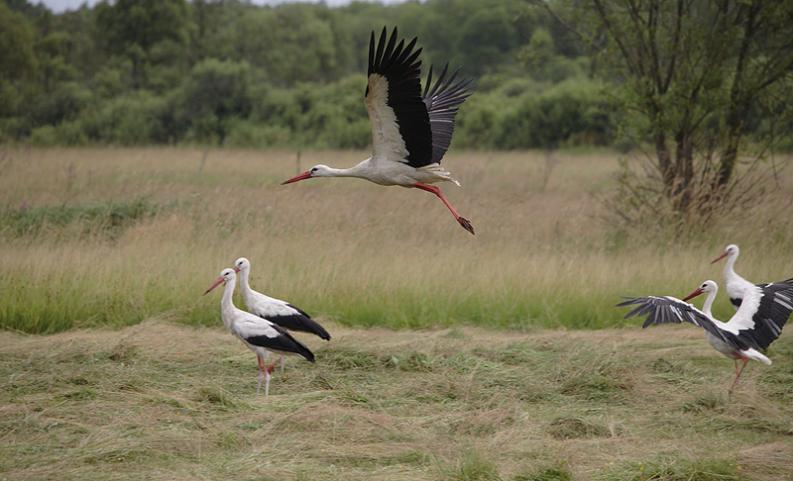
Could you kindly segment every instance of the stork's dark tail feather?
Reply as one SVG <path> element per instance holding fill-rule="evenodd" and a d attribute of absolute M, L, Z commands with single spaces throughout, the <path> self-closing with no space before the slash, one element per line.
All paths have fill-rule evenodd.
<path fill-rule="evenodd" d="M 311 333 L 316 335 L 322 339 L 328 341 L 331 339 L 331 335 L 319 323 L 314 321 L 306 312 L 291 304 L 287 305 L 298 312 L 290 316 L 279 316 L 274 318 L 270 318 L 271 321 L 289 330 L 294 331 Z"/>

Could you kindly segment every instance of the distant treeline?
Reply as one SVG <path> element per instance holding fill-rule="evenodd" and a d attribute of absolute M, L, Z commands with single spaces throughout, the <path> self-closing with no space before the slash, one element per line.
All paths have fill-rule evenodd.
<path fill-rule="evenodd" d="M 25 0 L 5 0 L 0 6 L 0 142 L 22 142 L 36 145 L 137 144 L 209 144 L 242 147 L 298 146 L 360 149 L 371 142 L 363 100 L 369 31 L 397 25 L 404 36 L 419 36 L 426 73 L 430 63 L 441 64 L 447 60 L 464 75 L 476 78 L 476 93 L 462 108 L 455 143 L 457 147 L 509 149 L 581 145 L 618 145 L 628 143 L 619 133 L 620 107 L 616 89 L 598 80 L 594 62 L 570 32 L 543 9 L 522 0 L 433 0 L 386 5 L 359 2 L 335 9 L 321 4 L 290 4 L 264 8 L 235 0 L 118 0 L 57 15 Z"/>

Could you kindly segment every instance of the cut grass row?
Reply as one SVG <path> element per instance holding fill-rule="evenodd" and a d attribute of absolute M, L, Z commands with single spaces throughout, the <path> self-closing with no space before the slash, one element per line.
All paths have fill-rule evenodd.
<path fill-rule="evenodd" d="M 316 365 L 292 359 L 283 375 L 276 373 L 269 400 L 255 396 L 256 366 L 252 354 L 221 328 L 197 329 L 154 320 L 121 330 L 92 329 L 39 337 L 0 333 L 0 477 L 11 479 L 234 479 L 303 480 L 582 481 L 784 481 L 793 468 L 793 424 L 789 415 L 793 401 L 787 388 L 793 376 L 793 339 L 788 332 L 773 347 L 774 366 L 750 365 L 732 399 L 725 393 L 733 371 L 729 362 L 708 349 L 701 332 L 675 325 L 651 330 L 541 331 L 526 334 L 470 328 L 424 331 L 351 330 L 332 323 L 333 342 L 305 339 L 318 356 Z"/>

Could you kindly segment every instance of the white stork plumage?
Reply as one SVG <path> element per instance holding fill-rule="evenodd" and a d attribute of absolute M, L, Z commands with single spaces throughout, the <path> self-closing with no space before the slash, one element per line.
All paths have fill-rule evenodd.
<path fill-rule="evenodd" d="M 724 270 L 725 289 L 729 297 L 731 303 L 736 310 L 740 307 L 743 300 L 747 295 L 753 296 L 757 294 L 758 289 L 762 291 L 768 290 L 773 291 L 784 289 L 784 286 L 793 283 L 793 278 L 780 282 L 768 284 L 754 284 L 736 273 L 734 267 L 736 261 L 740 254 L 740 250 L 738 246 L 734 244 L 729 244 L 722 253 L 710 263 L 715 263 L 727 257 Z M 783 326 L 787 319 L 781 322 Z"/>
<path fill-rule="evenodd" d="M 270 351 L 280 355 L 298 355 L 310 362 L 315 362 L 314 354 L 304 345 L 292 337 L 286 330 L 267 320 L 237 308 L 233 303 L 233 294 L 236 282 L 236 272 L 232 269 L 228 268 L 221 271 L 220 275 L 204 293 L 205 295 L 221 284 L 225 284 L 224 290 L 221 302 L 221 316 L 224 323 L 231 333 L 237 337 L 250 349 L 256 354 L 259 368 L 257 394 L 259 393 L 263 379 L 266 379 L 265 390 L 265 396 L 269 396 L 269 387 L 271 375 L 274 365 L 265 366 L 264 359 Z"/>
<path fill-rule="evenodd" d="M 239 257 L 234 264 L 234 271 L 240 274 L 240 290 L 247 309 L 251 313 L 290 331 L 304 332 L 313 334 L 324 340 L 330 340 L 331 336 L 320 324 L 312 319 L 308 314 L 297 307 L 285 301 L 270 297 L 251 288 L 249 282 L 251 266 L 250 261 L 244 257 Z M 281 356 L 281 371 L 283 371 L 284 356 Z"/>
<path fill-rule="evenodd" d="M 771 360 L 762 353 L 781 334 L 781 327 L 793 311 L 793 283 L 782 285 L 775 290 L 763 291 L 759 290 L 749 294 L 733 317 L 726 323 L 712 317 L 711 307 L 719 287 L 714 281 L 707 280 L 682 300 L 669 296 L 651 296 L 627 299 L 617 306 L 637 306 L 626 314 L 625 318 L 647 315 L 643 328 L 655 324 L 688 322 L 705 329 L 708 342 L 719 352 L 736 361 L 736 375 L 729 389 L 731 393 L 750 358 L 771 365 Z M 707 292 L 707 296 L 702 311 L 686 301 Z M 742 365 L 738 367 L 737 360 L 742 360 Z"/>
<path fill-rule="evenodd" d="M 754 290 L 756 286 L 752 283 L 736 273 L 734 269 L 734 265 L 740 253 L 739 247 L 733 243 L 724 248 L 724 252 L 710 262 L 713 264 L 727 257 L 724 270 L 725 289 L 733 306 L 737 310 L 741 304 L 746 292 Z"/>
<path fill-rule="evenodd" d="M 389 38 L 385 26 L 377 43 L 373 31 L 370 38 L 368 68 L 368 82 L 365 94 L 365 102 L 372 128 L 373 155 L 351 168 L 339 169 L 320 164 L 284 182 L 286 184 L 317 177 L 357 177 L 385 186 L 397 185 L 408 188 L 418 188 L 434 194 L 442 201 L 462 227 L 474 235 L 474 229 L 470 221 L 460 216 L 439 188 L 430 184 L 446 181 L 460 183 L 439 164 L 451 142 L 455 116 L 460 106 L 471 94 L 471 81 L 467 79 L 456 80 L 457 71 L 448 76 L 448 64 L 433 84 L 431 66 L 423 93 L 420 81 L 421 62 L 418 58 L 422 49 L 414 49 L 418 38 L 413 38 L 406 46 L 404 38 L 397 43 L 398 34 L 396 26 Z"/>

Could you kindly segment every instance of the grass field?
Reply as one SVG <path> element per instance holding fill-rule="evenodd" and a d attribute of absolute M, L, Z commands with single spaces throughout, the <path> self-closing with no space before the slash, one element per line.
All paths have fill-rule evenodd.
<path fill-rule="evenodd" d="M 255 395 L 256 365 L 254 356 L 233 337 L 217 328 L 196 328 L 154 320 L 120 330 L 79 330 L 48 336 L 26 336 L 0 331 L 0 480 L 230 479 L 245 480 L 639 481 L 786 481 L 793 469 L 793 335 L 788 331 L 772 348 L 773 367 L 751 363 L 731 400 L 725 391 L 733 373 L 731 362 L 710 350 L 698 329 L 677 326 L 591 331 L 540 330 L 530 333 L 463 328 L 411 331 L 349 329 L 329 321 L 333 341 L 307 340 L 318 356 L 316 365 L 291 359 L 283 376 L 276 372 L 269 401 Z"/>
<path fill-rule="evenodd" d="M 787 170 L 779 180 L 780 189 L 753 212 L 737 212 L 682 243 L 662 234 L 648 235 L 645 226 L 630 231 L 608 224 L 601 200 L 612 189 L 619 156 L 614 153 L 558 154 L 552 163 L 542 153 L 522 152 L 503 154 L 475 152 L 450 155 L 445 163 L 463 183 L 462 190 L 450 185 L 443 187 L 460 212 L 474 222 L 478 235 L 470 236 L 458 226 L 438 200 L 424 192 L 346 179 L 314 180 L 288 186 L 278 185 L 297 170 L 295 152 L 210 151 L 204 162 L 200 149 L 22 149 L 4 151 L 0 157 L 0 328 L 44 334 L 74 327 L 131 325 L 153 316 L 196 325 L 217 325 L 217 299 L 199 296 L 221 269 L 243 254 L 253 261 L 252 286 L 346 325 L 405 327 L 449 326 L 461 323 L 522 329 L 538 327 L 596 328 L 622 325 L 621 313 L 613 308 L 619 296 L 651 293 L 683 295 L 707 277 L 720 280 L 721 268 L 708 263 L 729 241 L 741 244 L 740 272 L 755 280 L 777 280 L 793 275 L 791 248 L 793 176 Z M 303 152 L 302 168 L 319 162 L 348 167 L 365 156 L 364 152 Z M 716 313 L 729 314 L 727 303 L 719 302 Z"/>
<path fill-rule="evenodd" d="M 793 217 L 787 215 L 793 195 L 793 175 L 784 171 L 774 192 L 754 211 L 734 213 L 678 241 L 651 223 L 629 230 L 610 223 L 602 200 L 612 189 L 619 158 L 613 153 L 557 154 L 553 163 L 540 153 L 462 153 L 446 160 L 465 187 L 445 186 L 451 200 L 476 226 L 477 236 L 466 234 L 430 194 L 342 179 L 278 185 L 297 170 L 294 152 L 210 151 L 179 149 L 19 149 L 0 154 L 0 479 L 296 480 L 587 481 L 787 481 L 793 471 L 793 336 L 787 331 L 771 348 L 772 367 L 752 363 L 731 399 L 726 390 L 733 374 L 731 362 L 713 351 L 693 326 L 666 326 L 643 331 L 613 306 L 621 295 L 661 294 L 684 295 L 708 277 L 721 281 L 721 267 L 707 263 L 730 241 L 742 245 L 739 271 L 754 280 L 775 280 L 793 276 Z M 292 359 L 283 375 L 275 374 L 270 400 L 255 396 L 255 357 L 221 327 L 217 294 L 200 296 L 221 269 L 243 254 L 253 261 L 252 287 L 291 301 L 317 316 L 335 336 L 330 343 L 307 339 L 318 358 L 315 365 Z M 302 168 L 318 163 L 347 166 L 364 156 L 361 152 L 303 152 Z M 726 317 L 732 310 L 722 298 L 715 313 Z"/>

